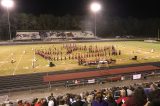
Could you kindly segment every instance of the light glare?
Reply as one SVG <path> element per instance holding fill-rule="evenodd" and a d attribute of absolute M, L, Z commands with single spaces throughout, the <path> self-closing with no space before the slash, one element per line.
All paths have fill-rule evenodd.
<path fill-rule="evenodd" d="M 14 4 L 13 0 L 2 0 L 1 3 L 1 5 L 8 8 L 12 8 L 14 5 Z"/>
<path fill-rule="evenodd" d="M 97 12 L 101 10 L 101 5 L 99 3 L 95 2 L 91 4 L 91 9 L 93 12 Z"/>

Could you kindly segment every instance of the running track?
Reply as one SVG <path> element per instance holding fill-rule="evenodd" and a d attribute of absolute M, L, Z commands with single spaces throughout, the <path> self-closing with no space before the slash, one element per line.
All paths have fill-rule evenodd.
<path fill-rule="evenodd" d="M 151 65 L 147 65 L 145 66 L 138 66 L 134 67 L 120 68 L 116 69 L 100 70 L 96 71 L 82 72 L 70 73 L 66 74 L 52 75 L 44 76 L 43 79 L 44 82 L 55 81 L 61 81 L 75 79 L 83 78 L 96 77 L 111 75 L 120 74 L 124 74 L 138 72 L 143 72 L 156 70 L 160 69 L 160 67 L 158 67 Z"/>

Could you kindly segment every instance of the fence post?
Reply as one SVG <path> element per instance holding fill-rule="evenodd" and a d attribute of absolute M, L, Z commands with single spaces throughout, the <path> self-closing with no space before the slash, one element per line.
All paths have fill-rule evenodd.
<path fill-rule="evenodd" d="M 32 92 L 32 90 L 30 86 L 29 90 L 31 94 Z"/>
<path fill-rule="evenodd" d="M 49 82 L 49 92 L 52 88 L 50 81 Z"/>
<path fill-rule="evenodd" d="M 8 90 L 8 96 L 10 96 L 11 95 L 10 90 L 9 88 Z"/>

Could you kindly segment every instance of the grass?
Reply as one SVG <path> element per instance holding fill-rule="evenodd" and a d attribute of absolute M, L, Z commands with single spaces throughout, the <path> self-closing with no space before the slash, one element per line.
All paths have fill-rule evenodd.
<path fill-rule="evenodd" d="M 58 61 L 52 62 L 57 66 L 53 67 L 48 67 L 48 61 L 37 55 L 36 56 L 37 61 L 36 62 L 36 67 L 34 68 L 32 68 L 32 62 L 34 55 L 34 49 L 47 48 L 54 46 L 60 49 L 60 47 L 63 45 L 61 44 L 41 44 L 37 45 L 24 45 L 4 46 L 0 46 L 0 76 L 2 76 L 11 75 L 32 73 L 45 72 L 57 71 L 64 70 L 81 69 L 95 67 L 97 66 L 79 66 L 76 60 L 68 60 Z M 117 61 L 115 65 L 134 64 L 144 63 L 149 62 L 155 62 L 160 61 L 160 44 L 156 43 L 148 43 L 141 41 L 125 41 L 123 42 L 109 42 L 81 43 L 77 43 L 77 45 L 88 45 L 86 46 L 93 45 L 97 45 L 98 47 L 109 46 L 114 45 L 115 46 L 117 50 L 121 50 L 122 55 L 115 56 L 111 56 L 111 57 L 116 59 Z M 131 60 L 132 57 L 136 55 L 138 58 L 138 60 L 137 61 Z M 13 58 L 16 62 L 15 63 L 11 63 L 11 59 Z M 152 54 L 151 50 L 154 49 L 154 51 Z M 25 54 L 24 52 L 25 50 Z"/>

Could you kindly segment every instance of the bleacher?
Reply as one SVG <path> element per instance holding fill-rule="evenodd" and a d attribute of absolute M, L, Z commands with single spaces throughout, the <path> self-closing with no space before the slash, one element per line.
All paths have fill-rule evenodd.
<path fill-rule="evenodd" d="M 38 40 L 43 39 L 41 40 L 47 41 L 59 39 L 72 39 L 76 40 L 93 39 L 95 38 L 93 32 L 91 31 L 62 31 L 58 30 L 60 31 L 17 31 L 16 36 L 14 40 L 17 41 L 21 40 L 25 41 L 32 40 Z"/>
<path fill-rule="evenodd" d="M 39 34 L 39 32 L 16 32 L 16 38 L 13 40 L 23 40 L 21 41 L 30 40 L 40 40 L 41 38 Z"/>

